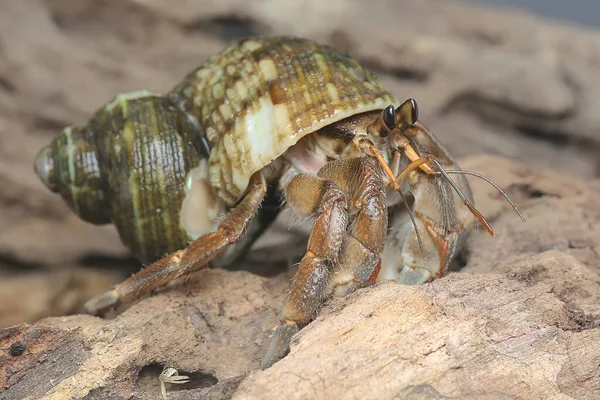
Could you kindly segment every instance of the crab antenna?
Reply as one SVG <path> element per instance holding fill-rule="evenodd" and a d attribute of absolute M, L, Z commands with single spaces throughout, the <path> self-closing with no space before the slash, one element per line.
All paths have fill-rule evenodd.
<path fill-rule="evenodd" d="M 479 178 L 485 181 L 494 187 L 505 199 L 509 203 L 520 218 L 523 222 L 527 222 L 524 216 L 517 207 L 507 194 L 494 182 L 489 178 L 480 174 L 471 171 L 455 170 L 444 170 L 448 174 L 457 174 L 474 176 Z"/>
<path fill-rule="evenodd" d="M 431 161 L 435 164 L 439 171 L 439 172 L 448 182 L 459 196 L 465 205 L 471 212 L 480 222 L 490 235 L 493 236 L 493 231 L 491 227 L 480 212 L 476 209 L 466 197 L 462 191 L 446 172 L 440 163 L 436 160 L 432 158 Z"/>
<path fill-rule="evenodd" d="M 422 241 L 416 222 L 413 211 L 410 207 L 401 189 L 396 178 L 393 181 L 397 192 L 398 192 L 408 212 L 409 217 L 413 226 L 418 242 L 421 253 L 425 253 L 424 252 Z M 398 150 L 395 151 L 398 153 Z M 392 174 L 393 177 L 393 173 L 391 170 Z"/>

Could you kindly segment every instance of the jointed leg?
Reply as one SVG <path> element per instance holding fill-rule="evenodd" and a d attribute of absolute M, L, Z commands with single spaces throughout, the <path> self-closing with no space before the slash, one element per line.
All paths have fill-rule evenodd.
<path fill-rule="evenodd" d="M 267 192 L 267 186 L 260 172 L 252 176 L 246 195 L 214 232 L 209 233 L 197 239 L 186 248 L 169 255 L 150 265 L 107 292 L 89 301 L 85 306 L 86 311 L 91 314 L 98 314 L 121 303 L 132 301 L 180 276 L 197 270 L 207 265 L 209 261 L 231 244 L 237 242 L 242 236 L 259 207 Z"/>
<path fill-rule="evenodd" d="M 299 214 L 308 216 L 316 212 L 320 213 L 312 231 L 307 252 L 303 259 L 282 314 L 282 324 L 276 331 L 262 365 L 263 369 L 270 366 L 287 352 L 291 337 L 314 317 L 325 299 L 334 290 L 338 293 L 347 293 L 368 282 L 375 273 L 387 228 L 387 213 L 383 183 L 377 164 L 371 157 L 330 162 L 318 172 L 318 177 L 300 174 L 290 182 L 286 191 L 289 205 Z M 348 209 L 355 215 L 351 230 L 347 233 Z M 353 200 L 349 204 L 344 193 L 349 194 Z M 332 267 L 337 272 L 331 276 Z"/>
<path fill-rule="evenodd" d="M 291 338 L 299 329 L 313 318 L 323 302 L 330 269 L 337 259 L 343 237 L 348 221 L 347 212 L 348 206 L 346 196 L 334 183 L 320 177 L 306 174 L 301 174 L 296 176 L 291 180 L 286 189 L 287 202 L 294 212 L 302 216 L 318 215 L 310 236 L 307 250 L 301 262 L 293 284 L 283 309 L 281 318 L 282 323 L 275 332 L 262 365 L 263 369 L 267 368 L 283 356 L 288 351 Z"/>
<path fill-rule="evenodd" d="M 379 271 L 380 259 L 387 230 L 388 219 L 384 187 L 379 168 L 372 158 L 356 158 L 343 164 L 324 167 L 320 174 L 337 183 L 352 200 L 349 214 L 353 215 L 353 223 L 344 238 L 338 262 L 335 266 L 330 278 L 328 292 L 337 297 L 342 297 L 375 280 Z"/>
<path fill-rule="evenodd" d="M 394 279 L 403 284 L 421 284 L 443 276 L 456 249 L 458 237 L 461 228 L 451 187 L 448 181 L 439 178 L 435 170 L 428 164 L 435 161 L 430 157 L 420 157 L 405 137 L 398 137 L 403 152 L 410 162 L 400 170 L 400 152 L 394 153 L 393 171 L 400 186 L 409 188 L 414 198 L 413 209 L 414 219 L 406 212 L 393 217 L 391 223 L 392 228 L 384 252 L 379 280 Z"/>
<path fill-rule="evenodd" d="M 413 224 L 406 212 L 394 217 L 391 222 L 392 228 L 383 254 L 382 267 L 379 279 L 396 279 L 399 283 L 414 285 L 424 283 L 440 277 L 446 272 L 449 263 L 457 248 L 459 234 L 463 229 L 460 222 L 457 218 L 453 194 L 447 183 L 436 177 L 431 177 L 421 173 L 412 177 L 418 179 L 412 190 L 414 197 L 413 210 L 415 217 L 417 229 L 421 232 L 421 243 L 417 238 Z"/>

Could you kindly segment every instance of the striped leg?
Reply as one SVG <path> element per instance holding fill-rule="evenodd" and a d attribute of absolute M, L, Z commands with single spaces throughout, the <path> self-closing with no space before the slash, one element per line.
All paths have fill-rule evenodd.
<path fill-rule="evenodd" d="M 259 208 L 267 192 L 267 186 L 262 175 L 258 173 L 252 177 L 246 196 L 219 226 L 217 230 L 200 237 L 193 242 L 186 248 L 169 255 L 148 266 L 110 290 L 88 301 L 85 306 L 86 312 L 95 315 L 100 314 L 117 305 L 126 302 L 131 302 L 178 277 L 192 272 L 204 267 L 216 256 L 222 252 L 230 245 L 239 241 Z"/>

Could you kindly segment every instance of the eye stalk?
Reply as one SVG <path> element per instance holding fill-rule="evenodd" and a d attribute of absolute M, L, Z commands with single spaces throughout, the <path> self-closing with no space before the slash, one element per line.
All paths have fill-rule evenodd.
<path fill-rule="evenodd" d="M 396 109 L 395 113 L 396 121 L 396 125 L 400 127 L 406 127 L 414 125 L 418 119 L 418 107 L 417 103 L 413 98 L 409 98 Z"/>
<path fill-rule="evenodd" d="M 385 126 L 389 131 L 392 131 L 396 126 L 396 114 L 394 109 L 392 105 L 389 105 L 389 106 L 385 108 L 382 114 L 382 119 Z"/>
<path fill-rule="evenodd" d="M 396 128 L 396 123 L 397 117 L 393 105 L 389 105 L 384 109 L 376 120 L 372 124 L 367 127 L 367 133 L 372 136 L 383 137 L 387 137 L 390 132 Z"/>

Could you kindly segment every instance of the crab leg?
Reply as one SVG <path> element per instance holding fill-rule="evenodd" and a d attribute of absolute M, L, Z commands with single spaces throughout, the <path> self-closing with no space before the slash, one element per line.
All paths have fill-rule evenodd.
<path fill-rule="evenodd" d="M 262 365 L 262 369 L 267 368 L 288 352 L 291 337 L 314 317 L 325 299 L 333 293 L 348 293 L 365 284 L 376 274 L 387 226 L 387 213 L 383 183 L 377 164 L 372 157 L 333 161 L 325 165 L 319 172 L 317 177 L 303 174 L 296 176 L 285 189 L 288 202 L 294 211 L 303 216 L 319 213 L 309 240 L 308 250 L 301 262 L 293 285 L 282 313 L 282 324 L 276 330 Z M 350 229 L 350 233 L 346 232 L 349 212 L 356 215 Z M 308 197 L 309 193 L 317 194 L 317 197 Z M 352 199 L 349 204 L 345 192 Z"/>
<path fill-rule="evenodd" d="M 306 174 L 299 174 L 294 177 L 286 187 L 285 192 L 288 204 L 294 212 L 301 216 L 307 217 L 317 215 L 308 243 L 307 251 L 301 261 L 292 286 L 281 315 L 281 325 L 276 329 L 262 364 L 263 369 L 267 368 L 282 357 L 288 351 L 291 338 L 300 328 L 311 320 L 317 312 L 325 296 L 328 278 L 332 265 L 336 262 L 348 221 L 347 209 L 348 203 L 346 196 L 335 183 L 322 177 Z M 333 163 L 343 163 L 344 160 Z"/>
<path fill-rule="evenodd" d="M 386 246 L 383 257 L 381 274 L 378 279 L 396 279 L 399 283 L 414 285 L 424 283 L 440 277 L 446 272 L 450 261 L 458 248 L 460 232 L 464 230 L 456 214 L 452 190 L 447 182 L 434 176 L 421 173 L 412 176 L 419 181 L 413 183 L 412 192 L 414 196 L 413 210 L 418 230 L 426 233 L 421 236 L 422 242 L 418 242 L 412 222 L 406 212 L 391 222 L 390 243 Z"/>
<path fill-rule="evenodd" d="M 413 196 L 413 211 L 416 222 L 416 227 L 419 232 L 425 232 L 420 243 L 413 224 L 406 211 L 391 222 L 390 240 L 384 251 L 381 270 L 378 280 L 394 279 L 403 284 L 421 284 L 440 277 L 446 272 L 449 264 L 459 247 L 466 228 L 473 223 L 473 214 L 459 206 L 463 201 L 455 198 L 452 186 L 448 180 L 441 178 L 429 164 L 440 158 L 448 165 L 456 165 L 443 151 L 424 157 L 419 156 L 412 146 L 403 136 L 397 139 L 408 164 L 400 171 L 394 171 L 401 186 L 409 188 Z M 415 140 L 422 146 L 429 149 L 435 148 L 433 139 L 421 125 L 417 125 L 411 133 Z M 459 190 L 470 205 L 473 201 L 465 180 L 461 178 Z M 400 168 L 400 162 L 393 163 L 396 169 Z"/>
<path fill-rule="evenodd" d="M 381 254 L 387 231 L 388 218 L 385 197 L 384 184 L 377 164 L 372 162 L 373 158 L 361 158 L 351 160 L 335 170 L 335 176 L 341 178 L 340 182 L 332 178 L 352 200 L 350 204 L 350 214 L 355 215 L 348 233 L 344 238 L 339 259 L 332 272 L 329 282 L 329 291 L 333 296 L 342 297 L 375 280 L 379 271 Z"/>
<path fill-rule="evenodd" d="M 171 254 L 148 266 L 112 289 L 88 301 L 85 306 L 86 312 L 92 314 L 99 314 L 122 303 L 133 301 L 142 296 L 180 276 L 190 273 L 206 266 L 208 262 L 230 245 L 240 240 L 258 209 L 267 192 L 267 186 L 261 173 L 257 172 L 251 179 L 247 193 L 241 201 L 222 222 L 217 230 L 200 237 L 194 241 L 186 248 Z"/>
<path fill-rule="evenodd" d="M 479 211 L 474 206 L 462 191 L 460 187 L 451 179 L 442 166 L 439 161 L 434 158 L 428 157 L 421 157 L 412 146 L 406 137 L 399 137 L 399 143 L 407 157 L 412 161 L 398 176 L 396 180 L 400 180 L 411 171 L 417 168 L 421 169 L 429 175 L 442 175 L 453 188 L 470 211 L 479 221 L 491 236 L 493 236 L 493 230 L 487 221 Z M 437 167 L 437 171 L 430 166 L 428 162 L 432 163 Z"/>

